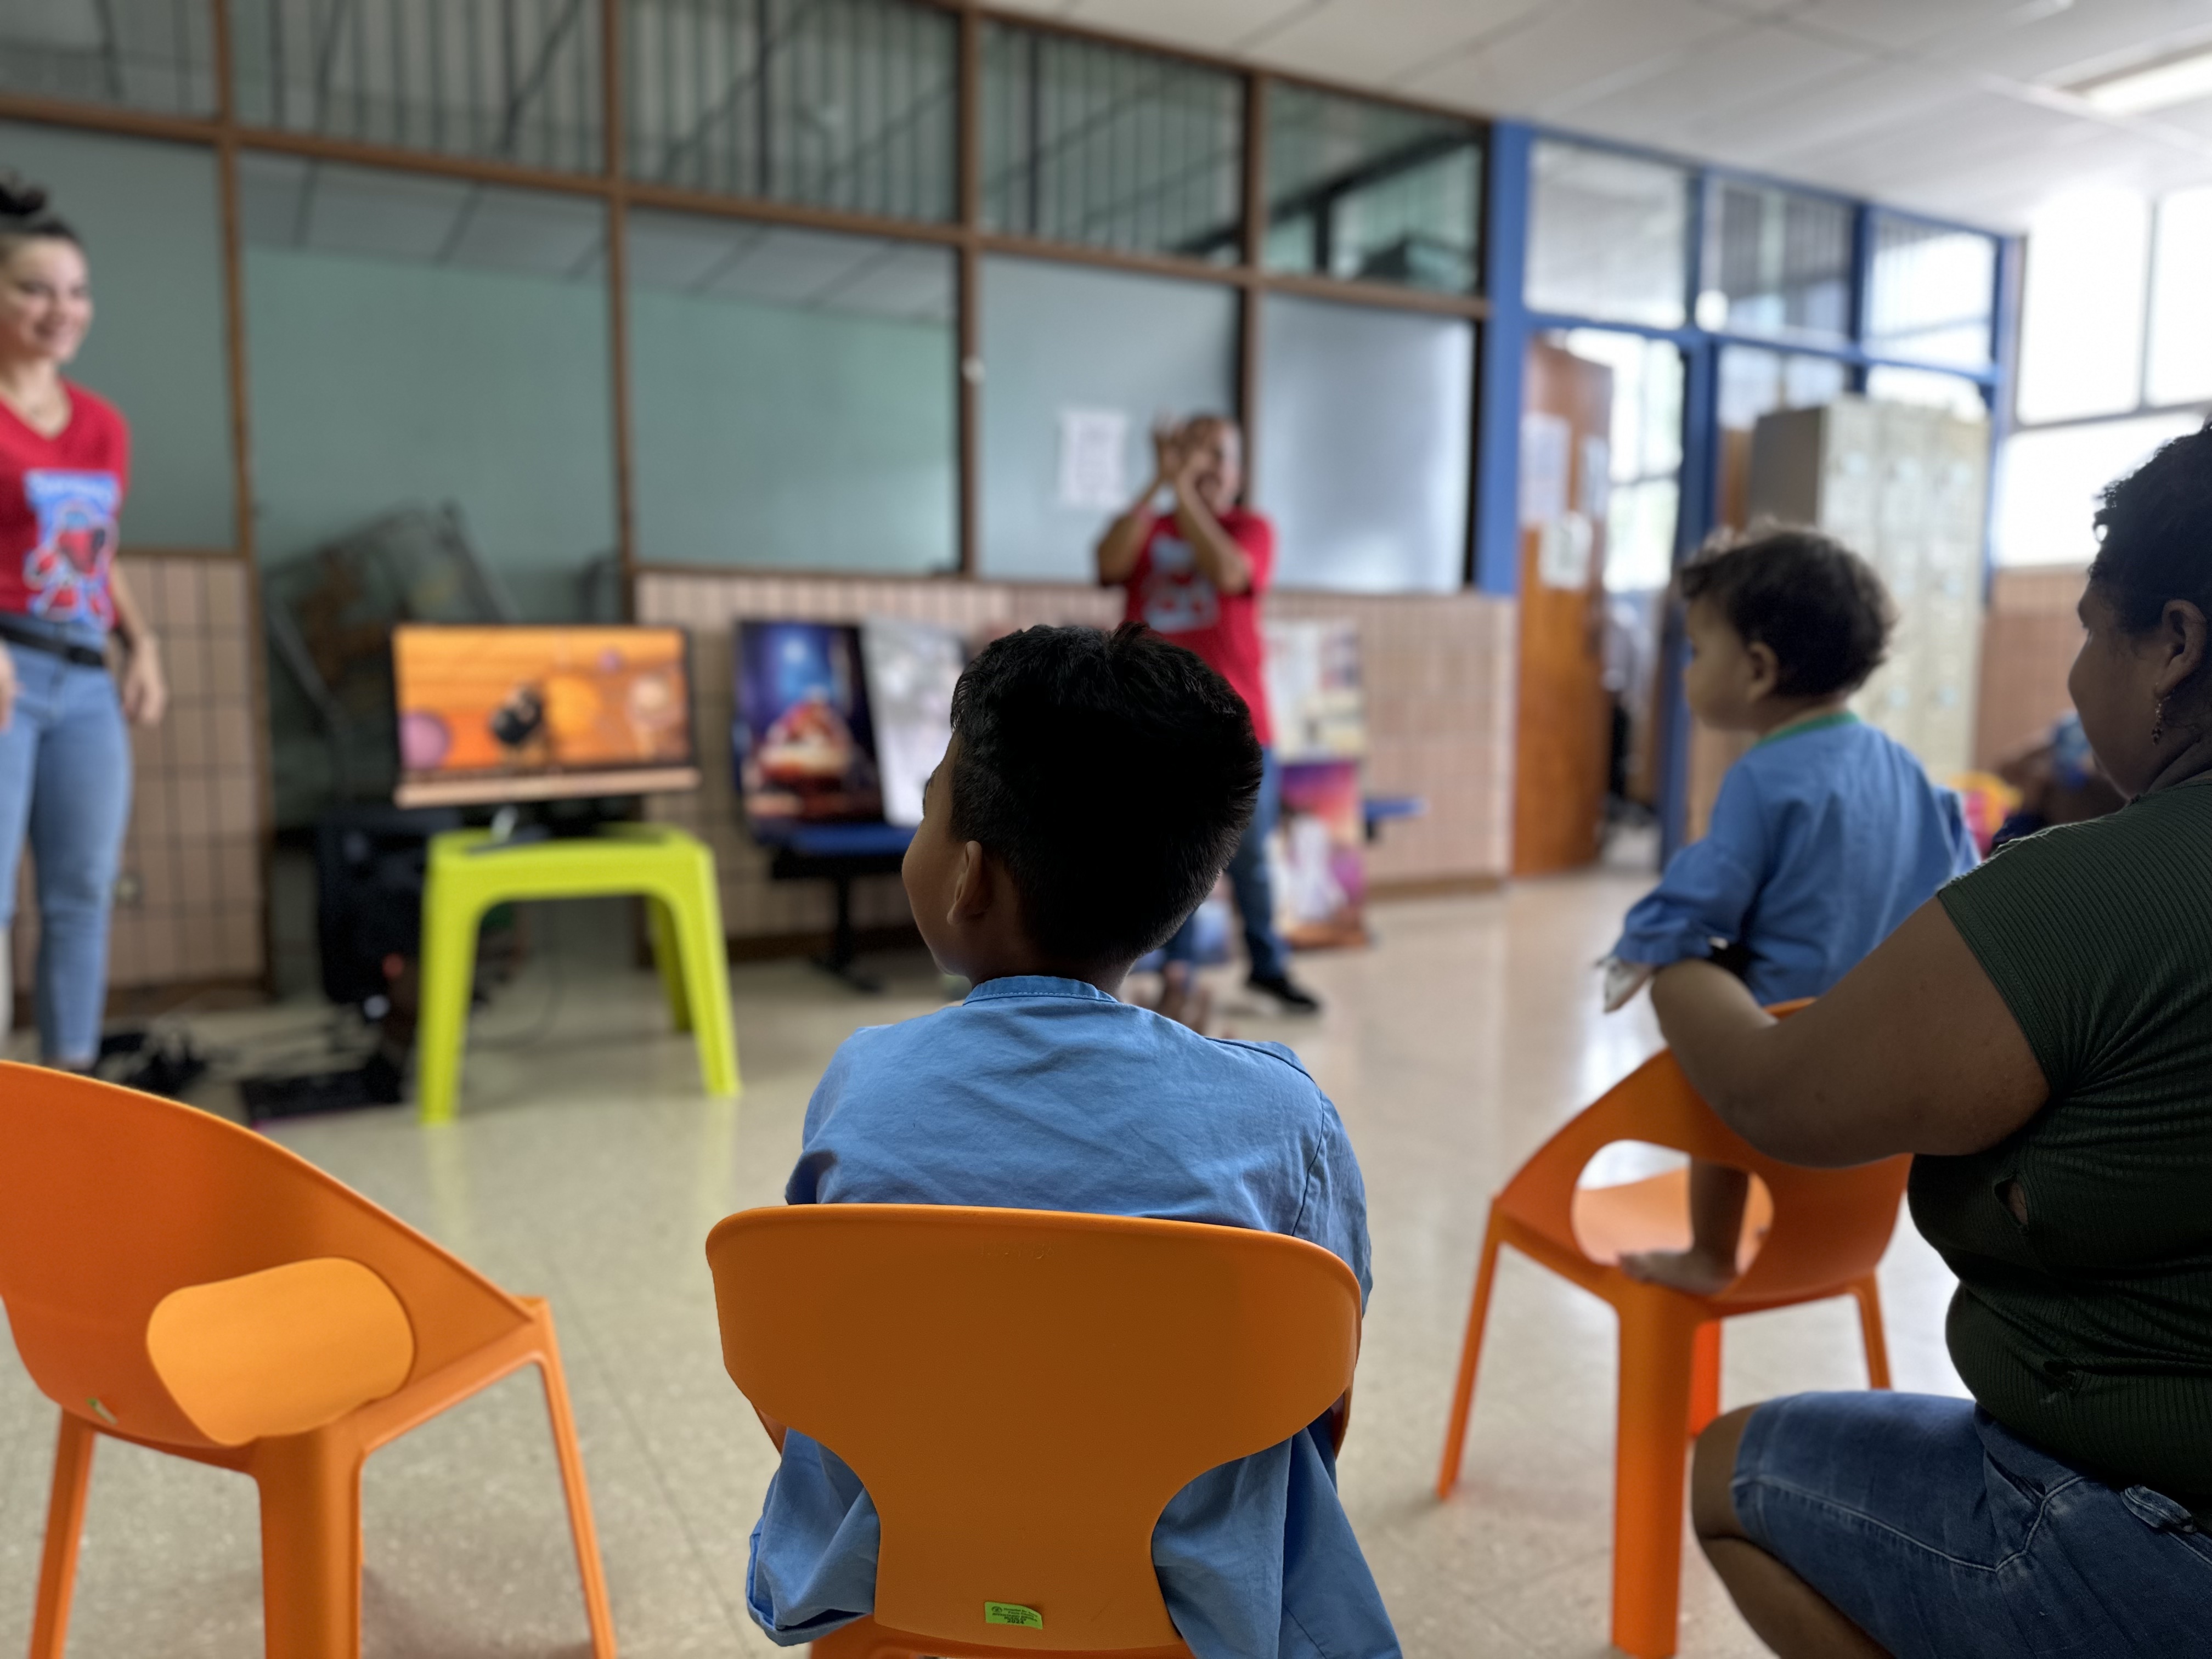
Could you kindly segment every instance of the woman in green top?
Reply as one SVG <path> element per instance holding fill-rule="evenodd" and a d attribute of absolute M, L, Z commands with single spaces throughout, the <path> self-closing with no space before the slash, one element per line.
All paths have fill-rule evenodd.
<path fill-rule="evenodd" d="M 1692 961 L 1663 970 L 1653 988 L 1662 1025 L 1685 1070 L 1725 1120 L 1768 1154 L 1820 1167 L 1913 1153 L 1913 1218 L 1961 1280 L 1948 1317 L 1948 1346 L 1973 1401 L 1871 1392 L 1793 1396 L 1721 1418 L 1698 1442 L 1692 1511 L 1706 1553 L 1753 1629 L 1783 1656 L 2179 1655 L 2212 1644 L 2212 423 L 2109 489 L 2096 520 L 2104 535 L 2080 613 L 2088 632 L 2069 686 L 2099 762 L 2130 803 L 2113 816 L 2027 837 L 1942 890 L 1832 991 L 1794 1020 L 1777 1024 L 1724 970 Z"/>

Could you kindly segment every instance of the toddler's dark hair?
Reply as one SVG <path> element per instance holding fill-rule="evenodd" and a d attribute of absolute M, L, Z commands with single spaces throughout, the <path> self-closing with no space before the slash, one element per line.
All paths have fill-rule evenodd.
<path fill-rule="evenodd" d="M 2090 581 L 2114 608 L 2124 627 L 2138 635 L 2154 626 L 2169 599 L 2187 599 L 2212 617 L 2212 420 L 2203 429 L 2170 441 L 2138 470 L 2108 486 L 2094 522 L 2102 533 L 2101 545 L 2089 572 Z"/>
<path fill-rule="evenodd" d="M 1206 895 L 1233 852 L 1253 812 L 1261 778 L 1261 754 L 1244 703 L 1197 655 L 1131 622 L 1108 634 L 1091 628 L 1034 627 L 991 642 L 962 675 L 952 698 L 951 726 L 958 743 L 951 775 L 951 830 L 958 839 L 977 841 L 1003 859 L 1018 894 L 1030 939 L 1048 957 L 1075 966 L 1127 964 L 1162 943 Z"/>
<path fill-rule="evenodd" d="M 1748 535 L 1712 540 L 1678 572 L 1677 589 L 1685 603 L 1702 600 L 1716 607 L 1747 644 L 1765 644 L 1778 660 L 1777 695 L 1786 696 L 1829 696 L 1857 690 L 1883 661 L 1897 613 L 1881 580 L 1864 560 L 1834 538 L 1808 528 L 1756 526 Z"/>

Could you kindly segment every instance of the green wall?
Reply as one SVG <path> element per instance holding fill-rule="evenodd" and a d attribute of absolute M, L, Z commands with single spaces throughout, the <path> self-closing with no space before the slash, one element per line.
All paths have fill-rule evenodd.
<path fill-rule="evenodd" d="M 921 573 L 957 567 L 954 343 L 948 325 L 637 289 L 630 305 L 634 460 L 639 557 L 648 562 L 793 566 L 824 569 Z"/>

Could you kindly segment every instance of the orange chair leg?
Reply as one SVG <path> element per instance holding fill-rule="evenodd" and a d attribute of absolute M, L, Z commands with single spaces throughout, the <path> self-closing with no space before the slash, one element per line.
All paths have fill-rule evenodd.
<path fill-rule="evenodd" d="M 344 1435 L 320 1431 L 261 1441 L 252 1450 L 250 1469 L 259 1488 L 266 1659 L 357 1659 L 361 1644 L 362 1530 L 360 1504 L 361 1448 Z"/>
<path fill-rule="evenodd" d="M 29 1651 L 31 1659 L 63 1659 L 96 1434 L 93 1427 L 66 1410 L 60 1416 L 50 1504 Z"/>
<path fill-rule="evenodd" d="M 538 1359 L 568 1506 L 594 1659 L 615 1659 L 617 1646 L 602 1564 L 570 1404 L 549 1308 L 536 1309 L 544 1345 Z"/>
<path fill-rule="evenodd" d="M 1503 1234 L 1498 1212 L 1493 1202 L 1488 1219 L 1455 1386 L 1443 1452 L 1435 1491 L 1440 1500 L 1449 1497 L 1458 1481 L 1486 1322 Z"/>
<path fill-rule="evenodd" d="M 1851 1288 L 1858 1307 L 1871 1389 L 1889 1389 L 1891 1382 L 1878 1285 L 1875 1277 L 1870 1273 Z"/>
<path fill-rule="evenodd" d="M 1689 1419 L 1694 1351 L 1699 1340 L 1694 1311 L 1670 1291 L 1639 1286 L 1639 1292 L 1621 1304 L 1614 1511 L 1612 1641 L 1636 1659 L 1668 1659 L 1676 1650 L 1686 1453 L 1683 1429 Z"/>
<path fill-rule="evenodd" d="M 1688 1437 L 1693 1440 L 1720 1413 L 1722 1355 L 1721 1349 L 1722 1322 L 1714 1319 L 1698 1326 L 1693 1349 L 1689 1418 L 1687 1424 Z"/>

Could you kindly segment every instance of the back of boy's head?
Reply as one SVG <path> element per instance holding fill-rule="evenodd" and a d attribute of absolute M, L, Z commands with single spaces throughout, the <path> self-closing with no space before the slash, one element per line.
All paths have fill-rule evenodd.
<path fill-rule="evenodd" d="M 1775 695 L 1789 697 L 1826 697 L 1856 691 L 1883 661 L 1897 613 L 1881 580 L 1866 562 L 1836 539 L 1806 528 L 1757 526 L 1748 535 L 1711 541 L 1678 572 L 1677 589 L 1685 603 L 1705 602 L 1719 613 L 1747 645 L 1763 644 L 1772 652 L 1778 665 Z"/>
<path fill-rule="evenodd" d="M 1261 779 L 1261 755 L 1245 704 L 1197 655 L 1131 622 L 1108 634 L 1094 629 L 1036 627 L 1004 636 L 988 646 L 963 673 L 954 693 L 951 725 L 958 744 L 951 776 L 951 828 L 957 839 L 978 842 L 1002 860 L 1018 891 L 1030 940 L 1046 957 L 1071 964 L 1123 965 L 1162 944 L 1212 887 L 1250 819 Z"/>

